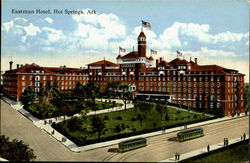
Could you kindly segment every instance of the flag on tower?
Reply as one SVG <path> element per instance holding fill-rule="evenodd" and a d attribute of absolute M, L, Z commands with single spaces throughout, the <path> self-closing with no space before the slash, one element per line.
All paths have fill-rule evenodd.
<path fill-rule="evenodd" d="M 157 51 L 151 49 L 151 54 L 156 54 L 157 56 Z"/>
<path fill-rule="evenodd" d="M 146 22 L 142 20 L 142 25 L 143 27 L 147 27 L 151 28 L 151 26 L 149 22 Z"/>
<path fill-rule="evenodd" d="M 182 56 L 182 53 L 181 52 L 177 50 L 177 52 L 178 56 Z"/>
<path fill-rule="evenodd" d="M 119 48 L 120 52 L 124 52 L 125 54 L 126 51 L 127 50 L 120 47 Z"/>

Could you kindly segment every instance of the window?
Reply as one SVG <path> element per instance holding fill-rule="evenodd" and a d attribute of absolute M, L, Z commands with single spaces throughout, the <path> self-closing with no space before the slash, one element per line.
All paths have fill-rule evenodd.
<path fill-rule="evenodd" d="M 25 80 L 26 79 L 24 74 L 22 77 L 22 80 Z"/>
<path fill-rule="evenodd" d="M 46 80 L 46 76 L 45 75 L 43 79 Z"/>
<path fill-rule="evenodd" d="M 32 86 L 32 81 L 31 81 L 29 86 Z"/>
<path fill-rule="evenodd" d="M 30 75 L 30 80 L 32 80 L 32 75 Z"/>
<path fill-rule="evenodd" d="M 25 86 L 25 82 L 26 81 L 22 82 L 22 86 Z"/>

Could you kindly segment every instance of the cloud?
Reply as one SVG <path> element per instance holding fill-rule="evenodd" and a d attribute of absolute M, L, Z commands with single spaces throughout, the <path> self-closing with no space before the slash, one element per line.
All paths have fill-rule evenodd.
<path fill-rule="evenodd" d="M 46 17 L 44 20 L 51 24 L 53 24 L 53 19 L 49 17 Z"/>
<path fill-rule="evenodd" d="M 77 24 L 78 22 L 78 27 L 76 31 L 75 30 L 75 35 L 84 37 L 88 36 L 89 38 L 95 36 L 105 39 L 108 41 L 110 39 L 117 39 L 124 38 L 126 34 L 126 28 L 116 14 L 107 14 L 103 13 L 101 14 L 96 14 L 92 15 L 88 14 L 78 15 L 73 15 L 72 18 Z M 88 10 L 90 9 L 86 9 L 84 10 Z"/>
<path fill-rule="evenodd" d="M 42 30 L 43 31 L 47 34 L 48 37 L 46 38 L 48 39 L 47 42 L 49 44 L 53 42 L 61 40 L 59 41 L 61 41 L 67 38 L 66 37 L 65 35 L 64 35 L 62 30 L 57 30 L 53 28 L 45 27 L 43 27 Z"/>
<path fill-rule="evenodd" d="M 39 27 L 34 25 L 31 23 L 29 23 L 29 26 L 24 26 L 22 27 L 26 33 L 26 35 L 22 37 L 22 40 L 21 40 L 24 44 L 28 36 L 36 36 L 38 32 L 39 34 L 41 31 Z"/>
<path fill-rule="evenodd" d="M 10 22 L 6 22 L 2 24 L 2 30 L 8 33 L 9 32 L 12 27 L 13 29 L 14 23 L 14 22 L 12 19 Z"/>

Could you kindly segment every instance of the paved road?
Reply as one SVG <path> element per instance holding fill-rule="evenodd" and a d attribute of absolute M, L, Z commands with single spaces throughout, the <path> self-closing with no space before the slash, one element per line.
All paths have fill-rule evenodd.
<path fill-rule="evenodd" d="M 208 144 L 216 144 L 222 142 L 224 137 L 233 138 L 240 137 L 244 132 L 249 133 L 249 117 L 245 117 L 223 122 L 204 126 L 205 137 L 200 138 L 181 143 L 172 140 L 176 137 L 176 132 L 159 136 L 148 138 L 148 146 L 136 150 L 123 153 L 107 152 L 118 147 L 116 145 L 78 153 L 71 152 L 71 151 L 53 138 L 40 129 L 34 126 L 29 120 L 13 109 L 1 99 L 1 134 L 4 134 L 12 139 L 14 138 L 22 140 L 32 148 L 37 156 L 36 161 L 123 161 L 152 161 L 150 162 L 160 161 L 174 156 L 175 152 L 185 153 L 194 150 L 202 148 Z"/>

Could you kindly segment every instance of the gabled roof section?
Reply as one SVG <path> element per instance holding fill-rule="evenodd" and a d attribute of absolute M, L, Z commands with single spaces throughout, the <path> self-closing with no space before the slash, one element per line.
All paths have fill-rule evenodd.
<path fill-rule="evenodd" d="M 159 63 L 158 62 L 157 66 L 172 66 L 170 65 L 169 64 L 169 63 L 165 61 L 163 61 Z"/>
<path fill-rule="evenodd" d="M 151 56 L 150 55 L 149 60 L 153 61 L 155 59 Z"/>
<path fill-rule="evenodd" d="M 137 51 L 133 51 L 123 56 L 122 59 L 136 58 L 138 58 L 138 52 Z"/>
<path fill-rule="evenodd" d="M 145 37 L 146 38 L 145 34 L 143 33 L 145 32 L 141 32 L 138 37 Z"/>
<path fill-rule="evenodd" d="M 190 63 L 186 60 L 184 59 L 182 60 L 176 64 L 180 65 L 189 65 Z"/>
<path fill-rule="evenodd" d="M 116 59 L 121 59 L 122 57 L 120 53 Z"/>
<path fill-rule="evenodd" d="M 33 63 L 34 64 L 28 65 L 27 65 L 20 67 L 17 69 L 16 68 L 16 73 L 31 73 L 33 69 L 34 72 L 35 71 L 37 70 L 44 71 L 44 73 L 49 73 L 54 74 L 54 72 L 45 67 L 40 67 L 40 66 Z"/>
<path fill-rule="evenodd" d="M 45 67 L 51 71 L 56 72 L 54 73 L 59 73 L 57 72 L 62 73 L 67 73 L 65 72 L 71 73 L 75 73 L 73 72 L 78 73 L 84 73 L 84 70 L 82 69 L 74 68 L 62 67 L 58 68 L 54 67 Z"/>
<path fill-rule="evenodd" d="M 169 65 L 175 66 L 177 64 L 181 61 L 181 59 L 177 57 L 177 58 L 169 62 Z"/>
<path fill-rule="evenodd" d="M 198 64 L 192 61 L 190 61 L 190 64 L 193 66 L 198 66 Z"/>
<path fill-rule="evenodd" d="M 238 72 L 237 70 L 229 69 L 216 65 L 203 65 L 201 66 L 197 66 L 192 68 L 191 71 L 214 71 L 216 75 L 217 74 L 230 74 L 234 72 L 238 73 L 236 72 Z"/>
<path fill-rule="evenodd" d="M 100 60 L 102 61 L 95 62 L 87 65 L 92 66 L 119 66 L 119 65 L 109 61 L 105 60 Z"/>

